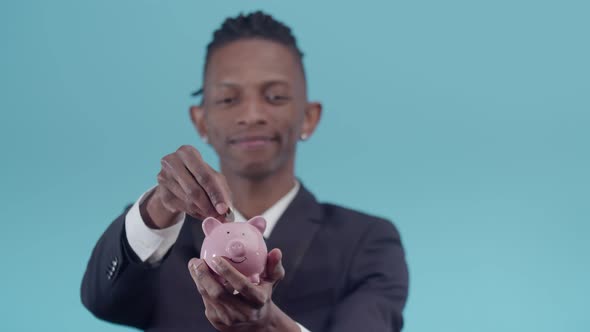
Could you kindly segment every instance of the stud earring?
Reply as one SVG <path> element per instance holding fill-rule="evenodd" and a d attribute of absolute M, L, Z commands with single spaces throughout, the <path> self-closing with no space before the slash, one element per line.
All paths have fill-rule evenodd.
<path fill-rule="evenodd" d="M 205 144 L 208 144 L 208 137 L 206 135 L 202 135 L 204 136 L 201 136 L 202 139 Z"/>
<path fill-rule="evenodd" d="M 300 137 L 301 140 L 304 141 L 308 139 L 308 135 L 306 133 L 302 133 Z"/>

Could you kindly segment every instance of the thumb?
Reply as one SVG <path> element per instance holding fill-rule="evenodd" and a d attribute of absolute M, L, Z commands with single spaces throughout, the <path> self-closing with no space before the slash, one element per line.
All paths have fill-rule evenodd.
<path fill-rule="evenodd" d="M 265 271 L 267 280 L 272 283 L 277 283 L 283 279 L 285 275 L 285 270 L 282 264 L 282 253 L 280 249 L 275 248 L 268 253 L 266 267 Z"/>

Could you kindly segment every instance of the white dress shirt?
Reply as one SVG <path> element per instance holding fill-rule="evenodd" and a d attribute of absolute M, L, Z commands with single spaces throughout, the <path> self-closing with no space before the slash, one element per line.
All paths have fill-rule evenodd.
<path fill-rule="evenodd" d="M 185 219 L 186 214 L 182 213 L 177 217 L 177 221 L 173 226 L 163 229 L 153 229 L 148 227 L 143 220 L 140 213 L 139 206 L 154 188 L 153 188 L 142 194 L 128 212 L 125 218 L 125 226 L 126 236 L 129 244 L 132 249 L 141 260 L 153 264 L 160 262 L 176 241 Z M 290 191 L 264 212 L 260 215 L 266 219 L 266 228 L 263 237 L 268 238 L 277 222 L 287 208 L 294 199 L 300 188 L 300 184 L 296 181 L 294 186 Z M 238 211 L 234 209 L 235 222 L 243 222 L 247 221 L 243 215 Z M 302 332 L 310 332 L 304 327 L 297 323 Z"/>

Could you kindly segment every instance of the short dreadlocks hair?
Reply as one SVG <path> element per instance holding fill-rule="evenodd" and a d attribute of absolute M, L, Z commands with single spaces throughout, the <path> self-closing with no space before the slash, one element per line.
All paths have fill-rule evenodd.
<path fill-rule="evenodd" d="M 213 33 L 213 39 L 207 46 L 203 75 L 204 75 L 210 58 L 214 51 L 232 42 L 245 39 L 262 39 L 275 42 L 285 46 L 292 50 L 299 61 L 303 71 L 303 53 L 297 45 L 296 39 L 288 26 L 281 22 L 276 20 L 271 16 L 261 11 L 257 11 L 246 15 L 242 14 L 235 17 L 228 18 L 222 23 L 221 27 Z M 202 88 L 192 94 L 194 96 L 198 96 L 202 94 L 203 90 Z"/>

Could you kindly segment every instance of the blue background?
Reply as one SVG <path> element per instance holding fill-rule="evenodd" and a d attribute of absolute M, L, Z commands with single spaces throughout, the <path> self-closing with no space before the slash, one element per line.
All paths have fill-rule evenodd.
<path fill-rule="evenodd" d="M 365 1 L 346 4 L 340 1 L 245 2 L 165 1 L 1 1 L 0 38 L 1 263 L 0 328 L 7 331 L 128 331 L 95 319 L 80 304 L 79 289 L 86 262 L 98 237 L 122 208 L 155 183 L 160 158 L 183 144 L 194 144 L 216 166 L 216 155 L 200 142 L 188 118 L 189 93 L 199 85 L 205 45 L 222 20 L 241 11 L 262 8 L 292 26 L 305 53 L 311 98 L 323 101 L 326 112 L 315 136 L 300 147 L 297 174 L 319 198 L 393 219 L 402 233 L 411 272 L 411 291 L 405 315 L 407 331 L 587 331 L 590 324 L 588 301 L 590 294 L 590 155 L 588 146 L 590 142 L 590 4 L 586 1 Z"/>

